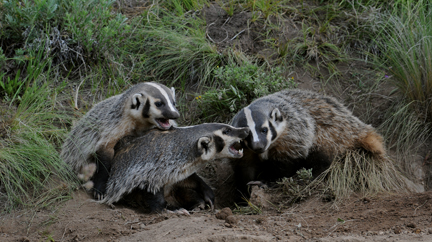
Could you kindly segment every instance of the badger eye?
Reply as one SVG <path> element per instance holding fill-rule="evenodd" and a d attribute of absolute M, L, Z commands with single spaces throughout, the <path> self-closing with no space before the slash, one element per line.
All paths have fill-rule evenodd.
<path fill-rule="evenodd" d="M 266 134 L 268 132 L 268 128 L 262 128 L 261 131 L 261 133 Z"/>
<path fill-rule="evenodd" d="M 158 107 L 160 107 L 164 105 L 165 104 L 159 101 L 157 101 L 156 103 L 155 101 L 155 106 Z"/>
<path fill-rule="evenodd" d="M 228 128 L 226 129 L 222 132 L 224 135 L 225 135 L 231 132 L 231 130 L 232 129 Z"/>

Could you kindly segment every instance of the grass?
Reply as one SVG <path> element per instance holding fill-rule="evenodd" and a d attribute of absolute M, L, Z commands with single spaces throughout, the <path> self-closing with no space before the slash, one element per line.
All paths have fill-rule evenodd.
<path fill-rule="evenodd" d="M 407 1 L 407 4 L 402 5 L 399 9 L 394 12 L 385 14 L 382 18 L 389 19 L 381 26 L 382 34 L 378 37 L 383 40 L 380 46 L 382 54 L 378 60 L 385 63 L 386 69 L 392 76 L 393 83 L 398 89 L 401 94 L 406 98 L 408 102 L 413 102 L 416 107 L 420 107 L 421 113 L 427 116 L 428 120 L 432 121 L 432 36 L 432 10 L 430 1 Z"/>
<path fill-rule="evenodd" d="M 413 104 L 405 104 L 402 102 L 396 104 L 388 110 L 386 119 L 378 128 L 385 138 L 389 150 L 395 150 L 395 157 L 405 172 L 407 172 L 410 176 L 414 174 L 412 158 L 414 153 L 415 155 L 419 149 L 431 136 L 431 131 L 430 124 L 419 118 L 419 116 L 410 108 Z"/>
<path fill-rule="evenodd" d="M 1 106 L 0 133 L 2 137 L 0 144 L 0 200 L 4 205 L 3 209 L 9 211 L 17 207 L 30 206 L 36 206 L 45 207 L 55 201 L 64 199 L 73 188 L 75 183 L 73 176 L 60 158 L 57 150 L 61 143 L 66 131 L 64 124 L 71 118 L 56 109 L 58 94 L 62 87 L 52 87 L 53 81 L 46 81 L 51 79 L 50 62 L 37 60 L 40 55 L 35 54 L 35 59 L 29 62 L 24 72 L 25 76 L 17 76 L 12 79 L 20 80 L 20 86 L 14 90 L 16 92 Z"/>
<path fill-rule="evenodd" d="M 365 196 L 372 196 L 381 193 L 396 193 L 407 192 L 407 186 L 404 177 L 395 166 L 394 162 L 390 157 L 386 157 L 383 159 L 373 157 L 361 151 L 351 150 L 345 154 L 335 159 L 329 168 L 315 179 L 310 185 L 311 187 L 324 183 L 325 189 L 333 192 L 337 201 L 341 201 L 355 192 Z"/>
<path fill-rule="evenodd" d="M 207 40 L 206 35 L 205 22 L 200 18 L 183 16 L 177 17 L 162 9 L 155 8 L 147 12 L 144 21 L 146 21 L 142 32 L 143 38 L 141 41 L 142 45 L 141 49 L 143 62 L 143 70 L 150 74 L 155 80 L 166 79 L 169 85 L 178 85 L 183 86 L 199 83 L 199 85 L 211 85 L 213 80 L 212 73 L 215 68 L 222 63 L 225 57 L 217 51 L 217 46 Z"/>
<path fill-rule="evenodd" d="M 235 203 L 235 207 L 237 208 L 233 209 L 233 213 L 237 214 L 248 215 L 258 215 L 262 213 L 262 209 L 258 206 L 254 204 L 249 200 L 247 199 L 243 199 L 247 202 L 247 206 L 240 206 L 236 204 Z"/>
<path fill-rule="evenodd" d="M 73 176 L 60 158 L 56 148 L 61 144 L 62 137 L 67 130 L 58 127 L 54 124 L 60 122 L 65 118 L 54 111 L 55 103 L 55 98 L 52 91 L 47 84 L 42 84 L 39 88 L 37 82 L 33 82 L 22 96 L 19 105 L 15 111 L 8 111 L 2 116 L 8 118 L 1 120 L 7 125 L 3 131 L 8 134 L 1 143 L 0 156 L 0 164 L 1 168 L 0 179 L 0 198 L 4 203 L 4 209 L 8 211 L 19 206 L 46 206 L 55 200 L 60 200 L 68 195 L 73 187 Z"/>

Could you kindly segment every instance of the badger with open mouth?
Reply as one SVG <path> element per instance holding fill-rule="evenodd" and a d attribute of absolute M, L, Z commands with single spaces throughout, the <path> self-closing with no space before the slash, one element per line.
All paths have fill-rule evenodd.
<path fill-rule="evenodd" d="M 154 127 L 163 130 L 170 129 L 175 122 L 173 119 L 179 118 L 179 113 L 175 106 L 175 93 L 174 88 L 169 88 L 161 84 L 150 82 L 136 84 L 121 94 L 109 98 L 100 102 L 87 112 L 85 116 L 79 120 L 71 130 L 62 147 L 61 156 L 64 161 L 71 166 L 71 167 L 81 180 L 85 181 L 87 187 L 93 187 L 93 194 L 96 199 L 102 199 L 105 192 L 106 182 L 108 178 L 111 165 L 111 161 L 114 155 L 114 147 L 119 140 L 124 137 L 130 135 L 138 135 Z"/>
<path fill-rule="evenodd" d="M 139 137 L 125 137 L 116 147 L 116 151 L 107 185 L 106 195 L 102 202 L 108 204 L 112 204 L 124 198 L 138 204 L 144 212 L 158 212 L 165 208 L 166 204 L 165 195 L 169 195 L 171 190 L 177 186 L 182 186 L 181 181 L 191 179 L 196 182 L 199 178 L 195 173 L 208 161 L 221 158 L 241 158 L 243 154 L 240 141 L 248 136 L 250 128 L 236 128 L 226 124 L 210 123 L 186 127 L 175 127 L 166 131 L 154 129 Z M 207 194 L 212 193 L 209 187 L 198 181 L 199 187 L 198 192 L 203 200 L 208 200 Z"/>

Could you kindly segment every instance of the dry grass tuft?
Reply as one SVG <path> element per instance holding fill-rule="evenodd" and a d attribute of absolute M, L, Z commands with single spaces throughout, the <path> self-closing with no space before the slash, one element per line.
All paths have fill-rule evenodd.
<path fill-rule="evenodd" d="M 379 193 L 404 192 L 408 191 L 407 185 L 404 177 L 395 166 L 393 161 L 390 157 L 386 156 L 383 158 L 374 157 L 362 151 L 356 150 L 350 150 L 343 155 L 335 159 L 330 167 L 313 181 L 308 187 L 315 187 L 322 183 L 325 184 L 326 190 L 330 190 L 334 192 L 336 201 L 342 200 L 355 192 L 359 193 L 365 196 L 372 196 Z"/>

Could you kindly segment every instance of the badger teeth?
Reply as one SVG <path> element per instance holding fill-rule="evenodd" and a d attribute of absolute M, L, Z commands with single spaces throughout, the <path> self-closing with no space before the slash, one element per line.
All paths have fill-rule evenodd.
<path fill-rule="evenodd" d="M 239 151 L 239 154 L 242 155 L 243 155 L 243 149 L 242 147 Z"/>

